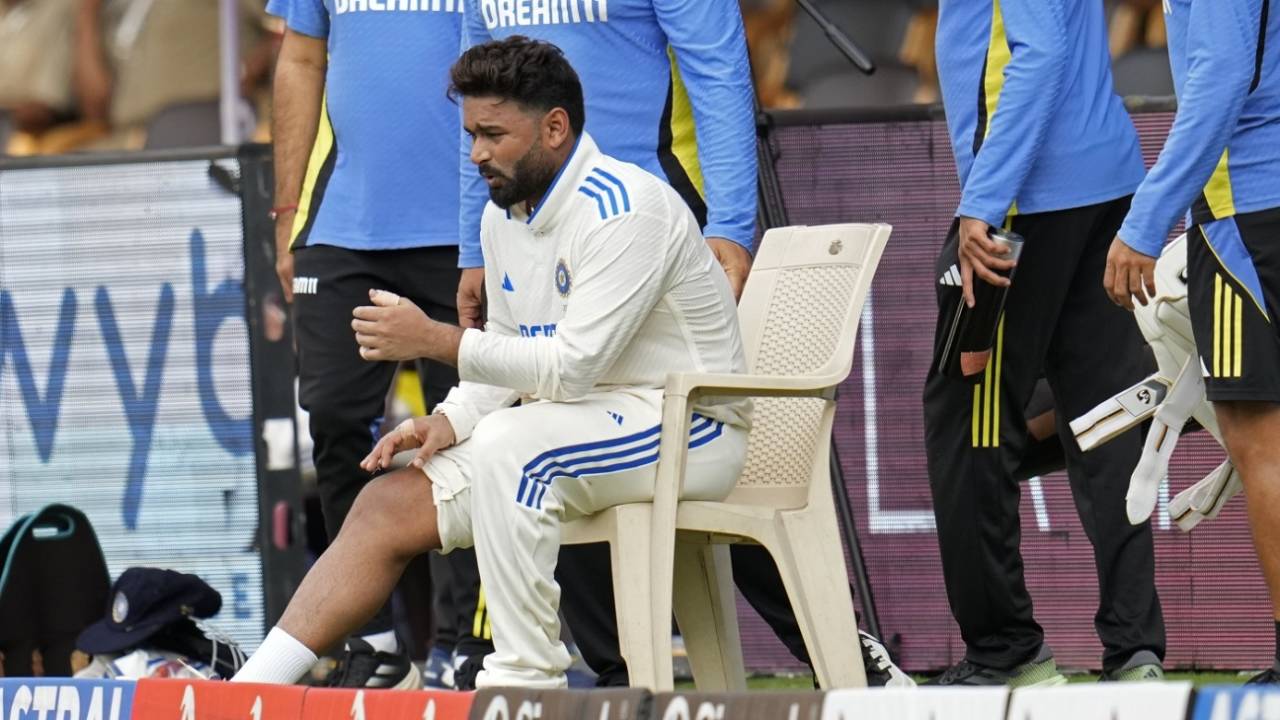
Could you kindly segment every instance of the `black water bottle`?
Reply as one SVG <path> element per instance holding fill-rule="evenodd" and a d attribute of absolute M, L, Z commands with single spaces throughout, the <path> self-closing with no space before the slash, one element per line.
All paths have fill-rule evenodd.
<path fill-rule="evenodd" d="M 961 297 L 957 302 L 945 339 L 939 370 L 945 375 L 975 383 L 980 381 L 989 362 L 1009 288 L 992 285 L 974 275 L 973 282 L 974 306 L 970 309 Z M 991 228 L 988 233 L 990 239 L 1009 250 L 999 258 L 1017 262 L 1024 244 L 1022 237 L 1010 231 Z M 997 274 L 1012 280 L 1015 267 L 1008 270 L 993 270 Z"/>

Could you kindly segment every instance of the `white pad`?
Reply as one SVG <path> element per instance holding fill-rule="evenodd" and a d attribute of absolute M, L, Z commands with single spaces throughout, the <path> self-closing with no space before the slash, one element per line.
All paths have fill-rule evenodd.
<path fill-rule="evenodd" d="M 1180 493 L 1169 502 L 1168 513 L 1182 531 L 1188 532 L 1205 519 L 1211 519 L 1217 516 L 1228 501 L 1243 490 L 1242 480 L 1230 460 L 1226 460 L 1203 479 Z"/>
<path fill-rule="evenodd" d="M 1088 451 L 1110 440 L 1146 420 L 1156 413 L 1158 407 L 1165 397 L 1171 384 L 1170 380 L 1158 374 L 1153 374 L 1142 381 L 1122 391 L 1070 423 L 1071 429 L 1082 451 Z"/>
<path fill-rule="evenodd" d="M 1147 436 L 1142 455 L 1132 475 L 1126 497 L 1128 518 L 1133 525 L 1147 520 L 1155 507 L 1161 483 L 1168 474 L 1168 464 L 1184 424 L 1204 397 L 1203 379 L 1200 374 L 1198 358 L 1189 356 L 1168 393 L 1157 409 Z"/>
<path fill-rule="evenodd" d="M 1135 317 L 1160 366 L 1157 374 L 1124 391 L 1070 423 L 1082 450 L 1089 451 L 1148 418 L 1154 418 L 1138 465 L 1131 478 L 1126 507 L 1131 522 L 1140 523 L 1150 516 L 1158 497 L 1160 484 L 1167 475 L 1168 464 L 1183 425 L 1192 416 L 1221 443 L 1221 435 L 1212 405 L 1205 397 L 1195 344 L 1187 300 L 1187 242 L 1185 234 L 1166 246 L 1156 265 L 1157 293 L 1147 305 L 1135 307 Z M 1186 532 L 1204 519 L 1215 517 L 1228 500 L 1241 490 L 1238 474 L 1228 461 L 1201 481 L 1179 493 L 1169 504 L 1170 517 Z M 1147 408 L 1141 400 L 1151 396 L 1140 394 L 1155 381 L 1166 389 L 1155 402 L 1159 407 Z M 1178 378 L 1173 384 L 1165 378 Z"/>

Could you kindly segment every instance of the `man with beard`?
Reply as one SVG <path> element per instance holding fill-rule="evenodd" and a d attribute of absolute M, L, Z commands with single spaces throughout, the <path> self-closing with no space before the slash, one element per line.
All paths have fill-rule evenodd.
<path fill-rule="evenodd" d="M 693 213 L 709 246 L 725 271 L 736 296 L 741 294 L 750 267 L 757 209 L 757 171 L 751 74 L 742 19 L 737 0 L 573 0 L 522 7 L 493 0 L 467 0 L 464 15 L 463 47 L 520 35 L 556 44 L 580 74 L 589 111 L 588 128 L 605 153 L 637 165 L 670 183 Z M 597 685 L 627 685 L 627 669 L 619 650 L 612 587 L 597 580 L 611 574 L 610 552 L 604 543 L 565 547 L 557 578 L 564 590 L 564 615 L 587 664 L 598 674 Z M 738 544 L 731 551 L 735 583 L 752 606 L 798 661 L 809 664 L 808 654 L 776 566 L 765 550 L 757 545 Z M 479 247 L 479 225 L 486 194 L 479 175 L 464 169 L 459 261 L 462 268 L 457 305 L 462 327 L 482 326 L 481 298 L 486 269 L 494 271 Z M 911 686 L 911 678 L 894 666 L 880 641 L 864 632 L 857 637 L 871 685 Z M 465 665 L 458 676 L 469 676 Z"/>
<path fill-rule="evenodd" d="M 334 540 L 367 477 L 358 466 L 382 432 L 386 396 L 396 371 L 395 363 L 363 361 L 349 329 L 349 317 L 372 285 L 405 294 L 440 320 L 452 320 L 458 280 L 458 193 L 440 190 L 459 186 L 458 166 L 441 159 L 454 157 L 459 127 L 457 108 L 445 97 L 448 69 L 457 57 L 462 21 L 460 4 L 424 3 L 411 9 L 319 0 L 269 0 L 267 11 L 284 19 L 286 29 L 276 69 L 273 120 L 277 270 L 286 298 L 292 301 L 298 350 L 299 400 L 309 415 L 319 500 L 328 540 Z M 430 557 L 436 595 L 447 595 L 456 610 L 438 619 L 428 679 L 440 684 L 449 653 L 483 655 L 491 649 L 482 629 L 471 622 L 479 590 L 474 558 L 460 552 L 447 559 Z M 415 687 L 421 682 L 406 650 L 396 639 L 389 603 L 347 642 L 341 665 L 330 680 L 340 686 Z M 427 410 L 441 402 L 458 379 L 453 367 L 425 360 L 417 365 Z M 427 557 L 411 567 L 401 587 L 406 606 L 412 613 L 426 607 Z"/>
<path fill-rule="evenodd" d="M 490 300 L 487 329 L 466 329 L 432 320 L 412 303 L 389 292 L 370 291 L 373 306 L 358 308 L 352 325 L 366 360 L 430 359 L 458 366 L 461 382 L 431 416 L 410 419 L 382 439 L 363 463 L 368 471 L 386 467 L 397 450 L 420 448 L 410 467 L 381 476 L 363 489 L 337 539 L 308 574 L 281 619 L 235 681 L 289 683 L 300 678 L 321 650 L 355 628 L 381 605 L 410 558 L 428 550 L 475 546 L 492 613 L 495 651 L 486 658 L 476 686 L 563 687 L 570 658 L 559 636 L 555 572 L 561 521 L 623 503 L 647 501 L 653 496 L 663 388 L 668 373 L 693 371 L 735 373 L 746 369 L 730 284 L 704 240 L 693 215 L 671 187 L 642 169 L 602 154 L 584 127 L 583 87 L 560 51 L 549 43 L 513 38 L 470 48 L 451 70 L 451 94 L 462 99 L 464 128 L 473 139 L 471 155 L 491 190 L 481 227 Z M 707 401 L 695 404 L 684 498 L 720 499 L 733 488 L 745 458 L 749 403 L 744 400 Z M 533 401 L 509 407 L 521 395 Z"/>

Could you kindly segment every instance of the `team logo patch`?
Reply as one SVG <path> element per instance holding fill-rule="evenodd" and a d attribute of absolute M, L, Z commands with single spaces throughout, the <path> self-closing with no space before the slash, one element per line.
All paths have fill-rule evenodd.
<path fill-rule="evenodd" d="M 565 261 L 561 258 L 557 263 L 555 273 L 555 281 L 556 289 L 562 297 L 567 297 L 571 289 L 571 274 Z"/>
<path fill-rule="evenodd" d="M 112 620 L 117 624 L 123 624 L 128 615 L 129 605 L 126 595 L 122 592 L 117 592 L 113 600 L 111 610 Z"/>

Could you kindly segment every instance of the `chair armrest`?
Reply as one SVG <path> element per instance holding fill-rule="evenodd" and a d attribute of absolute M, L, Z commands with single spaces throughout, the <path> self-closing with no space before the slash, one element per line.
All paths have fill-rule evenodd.
<path fill-rule="evenodd" d="M 834 400 L 839 380 L 827 377 L 802 377 L 725 373 L 673 373 L 668 375 L 664 394 L 687 397 L 693 394 L 700 396 L 731 396 L 818 397 Z"/>
<path fill-rule="evenodd" d="M 659 454 L 651 512 L 651 555 L 657 568 L 661 563 L 663 571 L 654 573 L 653 623 L 664 630 L 671 612 L 672 587 L 670 569 L 674 560 L 676 536 L 676 516 L 687 467 L 689 431 L 692 419 L 692 403 L 697 396 L 765 396 L 818 397 L 834 401 L 840 377 L 796 377 L 738 374 L 673 373 L 668 375 L 663 399 Z"/>

